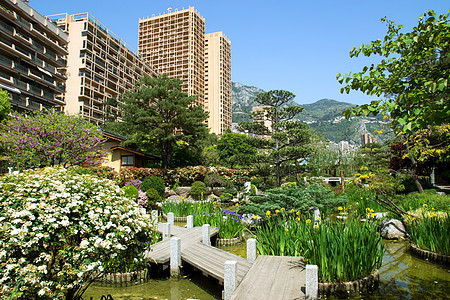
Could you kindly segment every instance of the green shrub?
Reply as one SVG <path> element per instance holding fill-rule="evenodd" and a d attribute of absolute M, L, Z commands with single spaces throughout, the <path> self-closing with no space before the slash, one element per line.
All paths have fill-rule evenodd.
<path fill-rule="evenodd" d="M 402 208 L 407 211 L 413 211 L 422 208 L 426 204 L 430 209 L 433 208 L 437 211 L 441 211 L 446 212 L 450 211 L 450 195 L 442 195 L 438 194 L 435 190 L 425 190 L 424 193 L 413 193 L 405 195 L 397 195 L 395 199 L 398 204 Z"/>
<path fill-rule="evenodd" d="M 145 179 L 142 184 L 143 191 L 146 191 L 151 188 L 155 189 L 162 198 L 164 196 L 165 188 L 163 179 L 161 177 L 153 176 L 149 176 L 151 177 Z"/>
<path fill-rule="evenodd" d="M 333 191 L 317 184 L 307 185 L 301 183 L 297 186 L 292 186 L 281 189 L 273 189 L 265 191 L 265 196 L 255 195 L 251 195 L 242 208 L 244 213 L 251 213 L 262 216 L 268 211 L 274 211 L 283 208 L 287 210 L 293 209 L 297 211 L 307 212 L 309 208 L 314 206 L 319 208 L 324 213 L 331 211 L 335 206 L 336 208 L 346 202 L 345 198 L 341 196 L 335 196 Z"/>
<path fill-rule="evenodd" d="M 125 197 L 126 197 L 130 199 L 137 199 L 139 194 L 138 189 L 136 187 L 132 186 L 128 185 L 130 186 L 126 186 L 122 187 L 122 189 L 125 193 Z"/>
<path fill-rule="evenodd" d="M 256 195 L 257 191 L 256 185 L 252 184 L 251 183 L 250 190 L 250 194 L 252 195 Z"/>
<path fill-rule="evenodd" d="M 218 175 L 212 174 L 205 176 L 205 180 L 204 181 L 207 187 L 222 187 L 226 185 L 227 184 L 227 180 L 222 177 Z"/>
<path fill-rule="evenodd" d="M 191 187 L 191 191 L 190 192 L 193 197 L 198 199 L 199 198 L 206 192 L 206 186 L 204 182 L 199 181 L 195 181 L 192 185 Z"/>
<path fill-rule="evenodd" d="M 154 240 L 151 217 L 135 201 L 123 196 L 119 186 L 109 180 L 90 175 L 79 175 L 74 171 L 61 168 L 45 168 L 38 171 L 29 171 L 0 178 L 0 218 L 1 222 L 0 237 L 0 280 L 2 289 L 0 299 L 80 299 L 84 291 L 98 274 L 112 272 L 110 262 L 117 262 L 116 267 L 130 267 L 124 259 L 131 260 L 136 267 L 144 268 L 147 264 L 144 254 Z"/>
<path fill-rule="evenodd" d="M 348 209 L 351 204 L 352 211 L 357 211 L 357 214 L 361 215 L 365 215 L 368 208 L 375 210 L 373 211 L 381 212 L 387 210 L 369 198 L 369 196 L 374 193 L 368 189 L 370 188 L 355 186 L 357 185 L 349 185 L 346 189 L 344 195 L 348 201 L 347 203 Z"/>
<path fill-rule="evenodd" d="M 152 188 L 149 188 L 146 192 L 146 194 L 148 198 L 148 206 L 150 207 L 154 207 L 156 203 L 156 202 L 160 202 L 162 198 L 161 197 L 156 189 Z"/>
<path fill-rule="evenodd" d="M 251 184 L 252 184 L 258 187 L 260 183 L 260 180 L 258 178 L 254 178 L 251 180 Z"/>
<path fill-rule="evenodd" d="M 94 171 L 88 168 L 84 168 L 81 166 L 74 166 L 70 168 L 75 174 L 82 175 L 94 175 Z"/>

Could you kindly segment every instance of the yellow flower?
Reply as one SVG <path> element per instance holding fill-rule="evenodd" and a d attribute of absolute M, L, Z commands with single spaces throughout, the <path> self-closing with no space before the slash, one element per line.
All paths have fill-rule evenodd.
<path fill-rule="evenodd" d="M 257 218 L 258 220 L 258 215 L 257 217 L 256 215 L 252 218 L 256 220 Z"/>
<path fill-rule="evenodd" d="M 281 211 L 285 211 L 285 208 L 281 208 Z"/>
<path fill-rule="evenodd" d="M 295 218 L 295 221 L 298 221 L 296 222 L 300 221 L 300 218 L 296 217 L 298 218 Z"/>
<path fill-rule="evenodd" d="M 338 207 L 338 210 L 341 211 L 343 210 L 343 207 Z"/>
<path fill-rule="evenodd" d="M 191 208 L 195 207 L 193 206 L 195 205 L 191 205 Z"/>
<path fill-rule="evenodd" d="M 432 213 L 428 216 L 432 218 L 437 216 L 437 214 L 436 213 Z"/>
<path fill-rule="evenodd" d="M 308 219 L 306 221 L 307 224 L 311 223 L 311 221 L 312 220 Z"/>
<path fill-rule="evenodd" d="M 317 224 L 313 226 L 316 230 L 317 229 L 319 228 L 319 224 L 318 226 Z"/>
<path fill-rule="evenodd" d="M 310 261 L 306 258 L 303 260 L 306 262 Z"/>
<path fill-rule="evenodd" d="M 197 207 L 197 209 L 200 209 L 200 207 Z"/>
<path fill-rule="evenodd" d="M 427 204 L 423 204 L 423 207 L 427 207 L 428 205 Z"/>
<path fill-rule="evenodd" d="M 302 213 L 299 211 L 297 211 L 296 214 L 299 215 Z"/>
<path fill-rule="evenodd" d="M 321 220 L 321 217 L 320 216 L 315 219 L 320 220 Z"/>
<path fill-rule="evenodd" d="M 296 211 L 293 209 L 291 209 L 290 212 L 293 213 Z"/>
<path fill-rule="evenodd" d="M 235 206 L 239 206 L 239 202 L 238 204 L 237 202 Z"/>
<path fill-rule="evenodd" d="M 288 228 L 285 228 L 285 231 L 289 231 Z"/>
<path fill-rule="evenodd" d="M 267 211 L 266 214 L 268 216 L 270 216 L 271 212 L 269 211 Z"/>
<path fill-rule="evenodd" d="M 217 203 L 214 201 L 213 204 L 214 205 Z"/>
<path fill-rule="evenodd" d="M 275 209 L 275 213 L 277 213 L 281 212 L 277 209 L 276 211 Z"/>

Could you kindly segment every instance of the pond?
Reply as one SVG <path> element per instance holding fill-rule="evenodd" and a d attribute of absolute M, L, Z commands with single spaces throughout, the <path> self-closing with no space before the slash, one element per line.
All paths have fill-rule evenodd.
<path fill-rule="evenodd" d="M 411 254 L 408 241 L 389 241 L 383 240 L 386 250 L 380 270 L 380 284 L 378 289 L 371 294 L 362 296 L 349 298 L 350 299 L 384 299 L 388 297 L 392 299 L 445 299 L 449 297 L 450 285 L 450 268 L 421 259 Z M 203 300 L 220 299 L 220 288 L 217 283 L 209 280 L 199 274 L 193 274 L 186 278 L 176 279 L 153 280 L 141 285 L 117 288 L 94 286 L 90 287 L 85 294 L 84 299 L 88 299 L 92 296 L 94 300 L 100 299 L 101 295 L 111 294 L 115 300 L 120 299 L 138 300 L 157 299 L 169 299 L 173 300 L 190 299 L 199 299 Z M 220 248 L 240 256 L 246 257 L 246 243 L 232 246 L 220 246 Z M 333 296 L 327 299 L 338 299 Z"/>

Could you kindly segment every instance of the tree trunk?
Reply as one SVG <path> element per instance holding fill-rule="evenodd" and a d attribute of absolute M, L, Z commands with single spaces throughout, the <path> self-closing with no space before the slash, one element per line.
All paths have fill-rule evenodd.
<path fill-rule="evenodd" d="M 419 176 L 417 174 L 417 169 L 418 167 L 417 162 L 415 158 L 411 156 L 410 158 L 412 165 L 412 178 L 417 188 L 419 193 L 424 193 L 423 187 L 422 186 L 419 180 Z M 406 149 L 408 154 L 410 154 L 409 147 L 409 143 L 407 143 L 407 145 Z"/>

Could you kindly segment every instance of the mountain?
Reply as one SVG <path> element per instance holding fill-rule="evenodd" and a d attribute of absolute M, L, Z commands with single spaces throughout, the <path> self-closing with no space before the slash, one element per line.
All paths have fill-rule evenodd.
<path fill-rule="evenodd" d="M 232 123 L 238 123 L 249 119 L 248 115 L 251 111 L 253 107 L 258 105 L 254 100 L 259 93 L 264 92 L 264 90 L 256 87 L 250 86 L 246 86 L 236 82 L 232 82 Z"/>
<path fill-rule="evenodd" d="M 342 102 L 331 99 L 322 99 L 313 103 L 300 105 L 304 108 L 303 112 L 298 115 L 297 119 L 305 123 L 309 124 L 312 130 L 319 134 L 326 140 L 333 141 L 337 143 L 341 141 L 348 141 L 354 144 L 360 144 L 360 137 L 359 132 L 366 129 L 368 132 L 373 134 L 375 139 L 379 142 L 382 142 L 393 137 L 389 135 L 384 135 L 380 136 L 373 133 L 377 130 L 388 128 L 388 123 L 381 116 L 371 117 L 360 116 L 360 117 L 353 116 L 347 121 L 342 114 L 343 111 L 356 105 L 350 103 Z M 252 86 L 247 86 L 233 81 L 232 86 L 232 117 L 233 123 L 241 122 L 249 119 L 248 115 L 251 111 L 253 107 L 259 105 L 254 100 L 256 96 L 265 90 Z M 287 106 L 298 105 L 296 102 L 292 101 L 292 103 L 288 103 Z"/>

